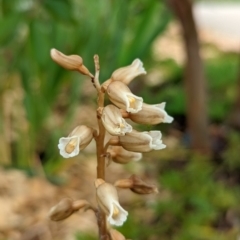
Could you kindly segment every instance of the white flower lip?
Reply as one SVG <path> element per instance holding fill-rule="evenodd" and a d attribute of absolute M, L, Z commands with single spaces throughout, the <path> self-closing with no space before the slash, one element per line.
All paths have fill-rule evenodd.
<path fill-rule="evenodd" d="M 149 132 L 144 132 L 147 133 L 150 137 L 151 135 L 152 141 L 150 143 L 150 147 L 155 150 L 158 150 L 166 148 L 166 145 L 162 143 L 161 136 L 162 138 L 162 135 L 160 131 L 151 131 Z"/>
<path fill-rule="evenodd" d="M 59 142 L 58 147 L 60 151 L 60 156 L 61 154 L 64 158 L 68 158 L 73 157 L 79 154 L 80 137 L 76 136 L 73 136 L 69 137 L 63 137 L 59 139 Z M 71 153 L 67 153 L 65 149 L 67 145 L 72 139 L 75 139 L 76 140 L 76 144 L 74 149 Z"/>
<path fill-rule="evenodd" d="M 135 59 L 132 63 L 131 65 L 135 67 L 136 69 L 137 71 L 138 69 L 138 75 L 145 74 L 146 74 L 146 70 L 144 69 L 142 61 L 139 59 Z"/>
<path fill-rule="evenodd" d="M 133 131 L 132 130 L 132 126 L 125 121 L 122 117 L 120 110 L 121 109 L 119 109 L 113 105 L 107 105 L 103 110 L 102 116 L 102 120 L 103 124 L 106 129 L 111 135 L 118 136 L 125 135 L 125 133 Z"/>
<path fill-rule="evenodd" d="M 126 98 L 126 111 L 129 112 L 134 113 L 138 112 L 142 109 L 143 99 L 140 97 L 136 96 L 131 93 L 127 93 L 125 94 Z"/>
<path fill-rule="evenodd" d="M 60 154 L 65 158 L 73 157 L 75 156 L 90 143 L 93 137 L 93 129 L 89 127 L 84 125 L 79 125 L 81 126 L 78 126 L 70 133 L 68 137 L 63 137 L 59 139 L 59 142 L 58 147 L 60 151 Z"/>
<path fill-rule="evenodd" d="M 169 116 L 165 110 L 166 103 L 164 102 L 162 103 L 153 105 L 158 109 L 159 112 L 163 114 L 164 118 L 163 116 L 163 123 L 171 123 L 174 119 L 173 117 Z"/>
<path fill-rule="evenodd" d="M 122 226 L 125 221 L 127 220 L 128 212 L 123 209 L 117 201 L 112 200 L 112 204 L 111 206 L 109 216 L 108 214 L 107 219 L 111 225 Z M 118 214 L 115 215 L 114 212 L 114 207 L 116 210 L 117 208 Z"/>

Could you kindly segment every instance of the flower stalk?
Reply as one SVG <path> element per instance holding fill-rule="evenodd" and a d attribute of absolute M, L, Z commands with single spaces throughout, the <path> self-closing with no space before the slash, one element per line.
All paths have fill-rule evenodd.
<path fill-rule="evenodd" d="M 97 115 L 98 127 L 99 131 L 97 136 L 95 138 L 96 143 L 97 159 L 97 176 L 98 180 L 99 178 L 105 180 L 105 151 L 104 147 L 105 131 L 106 131 L 102 122 L 101 115 L 102 117 L 102 110 L 104 106 L 104 97 L 105 93 L 101 90 L 101 87 L 99 81 L 99 74 L 100 70 L 99 59 L 97 55 L 95 55 L 94 58 L 95 68 L 95 72 L 94 83 L 96 87 L 98 94 L 98 98 L 97 105 L 98 103 Z M 104 212 L 102 212 L 99 206 L 98 209 L 96 216 L 99 230 L 99 239 L 102 240 L 109 240 L 107 229 L 106 216 Z"/>

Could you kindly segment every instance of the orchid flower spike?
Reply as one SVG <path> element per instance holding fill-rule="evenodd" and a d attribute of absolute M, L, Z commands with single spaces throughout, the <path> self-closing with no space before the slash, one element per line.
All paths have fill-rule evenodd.
<path fill-rule="evenodd" d="M 133 121 L 140 124 L 150 124 L 152 125 L 162 123 L 160 122 L 167 123 L 171 123 L 173 120 L 173 118 L 166 113 L 165 108 L 166 103 L 164 101 L 163 103 L 150 105 L 145 103 L 143 103 L 142 108 L 142 110 L 136 113 L 129 113 L 129 118 Z"/>
<path fill-rule="evenodd" d="M 135 113 L 141 110 L 142 108 L 143 100 L 144 99 L 133 94 L 129 88 L 123 83 L 119 81 L 114 81 L 110 83 L 107 89 L 107 93 L 109 97 L 109 100 L 118 107 L 123 109 L 127 111 L 128 112 Z"/>
<path fill-rule="evenodd" d="M 113 105 L 106 105 L 108 106 L 104 107 L 102 114 L 102 122 L 106 130 L 112 135 L 116 136 L 120 136 L 125 135 L 125 133 L 133 131 L 132 130 L 132 126 L 127 123 L 122 117 L 122 115 L 120 109 Z"/>
<path fill-rule="evenodd" d="M 129 151 L 138 152 L 148 152 L 152 150 L 158 150 L 166 148 L 166 145 L 163 144 L 161 139 L 162 135 L 160 131 L 159 131 L 139 132 L 134 130 L 130 133 L 128 133 L 124 136 L 120 136 L 119 138 L 119 142 L 121 146 L 125 149 Z"/>
<path fill-rule="evenodd" d="M 116 188 L 111 184 L 104 182 L 100 185 L 95 183 L 97 196 L 97 201 L 101 209 L 107 216 L 107 220 L 110 224 L 118 226 L 120 226 L 125 222 L 127 218 L 128 212 L 123 209 L 120 205 L 118 200 L 118 196 Z M 98 180 L 99 179 L 95 180 L 98 181 Z"/>
<path fill-rule="evenodd" d="M 111 159 L 116 163 L 125 164 L 132 161 L 139 161 L 142 157 L 142 153 L 128 151 L 123 148 L 124 147 L 118 146 L 111 146 L 108 150 L 108 151 L 111 155 Z"/>
<path fill-rule="evenodd" d="M 111 77 L 111 80 L 116 81 L 120 81 L 127 85 L 136 77 L 140 75 L 146 74 L 146 72 L 143 66 L 143 64 L 140 59 L 135 59 L 132 63 L 131 65 L 120 68 L 114 71 Z"/>
<path fill-rule="evenodd" d="M 69 135 L 68 137 L 63 137 L 59 139 L 59 142 L 58 147 L 60 151 L 60 153 L 64 158 L 68 158 L 73 157 L 79 154 L 79 151 L 85 148 L 91 141 L 93 137 L 93 129 L 84 125 L 83 125 L 76 127 Z"/>

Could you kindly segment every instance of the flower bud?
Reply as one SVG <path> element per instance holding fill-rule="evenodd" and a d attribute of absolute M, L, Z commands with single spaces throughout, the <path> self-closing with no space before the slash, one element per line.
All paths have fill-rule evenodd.
<path fill-rule="evenodd" d="M 129 112 L 135 113 L 141 110 L 142 108 L 143 99 L 133 94 L 132 93 L 128 87 L 123 83 L 119 81 L 114 81 L 110 83 L 107 89 L 107 93 L 111 102 L 120 108 L 121 108 Z"/>
<path fill-rule="evenodd" d="M 77 211 L 81 209 L 87 210 L 87 209 L 91 207 L 90 203 L 87 201 L 83 199 L 78 199 L 80 200 L 76 200 L 72 202 L 72 205 L 73 211 Z"/>
<path fill-rule="evenodd" d="M 117 163 L 124 164 L 125 164 L 131 161 L 139 161 L 142 157 L 142 153 L 133 152 L 125 150 L 123 147 L 119 146 L 111 146 L 108 150 L 108 151 L 111 155 L 112 162 L 113 161 Z"/>
<path fill-rule="evenodd" d="M 114 71 L 111 77 L 112 80 L 115 81 L 120 81 L 127 85 L 136 77 L 140 75 L 146 74 L 146 72 L 144 68 L 143 69 L 143 64 L 140 59 L 135 59 L 132 63 L 131 65 L 120 68 Z"/>
<path fill-rule="evenodd" d="M 51 208 L 49 214 L 49 218 L 54 221 L 59 221 L 65 219 L 71 215 L 75 212 L 81 209 L 83 209 L 85 210 L 90 207 L 90 205 L 88 201 L 82 199 L 80 200 L 73 201 L 73 200 L 69 198 L 64 198 L 66 199 L 62 199 L 58 204 Z"/>
<path fill-rule="evenodd" d="M 135 175 L 132 175 L 131 177 L 127 179 L 123 179 L 116 181 L 114 185 L 117 187 L 122 188 L 128 188 L 135 193 L 140 194 L 145 194 L 158 193 L 158 190 L 156 186 L 151 184 L 149 184 L 145 182 Z"/>
<path fill-rule="evenodd" d="M 89 71 L 83 64 L 83 61 L 81 57 L 77 55 L 70 55 L 68 56 L 59 51 L 55 49 L 51 49 L 50 55 L 53 60 L 54 61 L 61 66 L 66 69 L 71 70 L 79 71 L 81 74 L 86 75 L 87 75 L 93 78 L 94 77 Z"/>
<path fill-rule="evenodd" d="M 63 199 L 56 205 L 51 208 L 49 214 L 49 218 L 54 221 L 59 221 L 68 218 L 74 211 L 72 206 L 73 200 L 69 198 L 64 198 L 66 199 Z"/>
<path fill-rule="evenodd" d="M 120 226 L 125 222 L 127 218 L 128 212 L 123 209 L 120 205 L 118 201 L 118 196 L 116 188 L 111 184 L 104 182 L 96 187 L 97 201 L 101 209 L 107 216 L 107 220 L 110 224 L 118 226 Z M 97 185 L 96 182 L 95 185 Z"/>
<path fill-rule="evenodd" d="M 84 125 L 83 125 L 76 127 L 69 135 L 68 137 L 63 137 L 59 139 L 59 142 L 58 147 L 60 151 L 60 154 L 65 158 L 73 157 L 77 155 L 78 155 L 79 151 L 85 148 L 91 141 L 93 137 L 93 129 Z"/>
<path fill-rule="evenodd" d="M 106 105 L 108 106 L 104 107 L 102 114 L 102 121 L 104 126 L 108 132 L 112 135 L 118 136 L 119 135 L 125 135 L 126 132 L 131 132 L 132 130 L 132 126 L 127 123 L 122 117 L 121 110 L 113 105 Z"/>
<path fill-rule="evenodd" d="M 118 231 L 114 229 L 110 229 L 109 231 L 110 239 L 113 240 L 126 240 L 126 238 Z"/>
<path fill-rule="evenodd" d="M 143 103 L 142 108 L 142 110 L 136 113 L 129 113 L 129 118 L 133 121 L 140 124 L 149 124 L 153 125 L 154 124 L 158 124 L 162 122 L 165 123 L 171 123 L 173 120 L 173 118 L 167 114 L 168 113 L 164 110 L 166 103 L 157 104 L 151 105 Z"/>
<path fill-rule="evenodd" d="M 124 136 L 119 136 L 119 142 L 121 146 L 125 149 L 129 151 L 138 152 L 148 152 L 152 150 L 158 150 L 163 149 L 167 146 L 163 144 L 161 139 L 162 135 L 160 131 L 159 131 L 139 132 L 134 130 L 132 132 L 128 133 Z"/>

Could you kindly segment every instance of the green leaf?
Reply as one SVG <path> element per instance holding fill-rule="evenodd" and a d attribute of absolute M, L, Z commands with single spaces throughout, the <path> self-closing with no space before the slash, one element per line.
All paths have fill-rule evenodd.
<path fill-rule="evenodd" d="M 20 19 L 20 15 L 19 15 L 15 13 L 5 16 L 4 18 L 0 19 L 0 41 L 1 47 L 9 42 L 13 37 L 16 32 L 18 24 Z"/>
<path fill-rule="evenodd" d="M 43 68 L 49 65 L 50 59 L 50 48 L 51 48 L 49 31 L 48 30 L 49 26 L 46 25 L 49 23 L 45 23 L 41 21 L 37 20 L 33 20 L 30 24 L 30 29 L 29 27 L 30 35 L 31 47 L 32 53 L 37 62 L 38 67 L 39 65 Z"/>
<path fill-rule="evenodd" d="M 70 22 L 73 20 L 72 15 L 72 8 L 70 2 L 71 1 L 65 0 L 44 0 L 43 3 L 43 5 L 50 13 L 52 15 L 58 20 L 67 21 L 65 22 Z"/>

